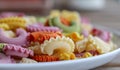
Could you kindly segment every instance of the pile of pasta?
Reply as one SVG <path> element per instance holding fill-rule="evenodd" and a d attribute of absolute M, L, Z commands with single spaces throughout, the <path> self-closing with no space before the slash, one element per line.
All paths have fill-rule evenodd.
<path fill-rule="evenodd" d="M 14 12 L 5 12 L 0 14 L 0 63 L 31 63 L 48 62 L 59 61 L 70 60 L 74 60 L 79 59 L 92 57 L 107 53 L 113 51 L 116 47 L 116 46 L 112 41 L 112 33 L 93 27 L 90 23 L 86 18 L 81 18 L 79 13 L 75 11 L 69 11 L 65 10 L 61 11 L 57 10 L 52 10 L 49 15 L 45 17 L 38 17 L 26 15 L 24 13 Z"/>

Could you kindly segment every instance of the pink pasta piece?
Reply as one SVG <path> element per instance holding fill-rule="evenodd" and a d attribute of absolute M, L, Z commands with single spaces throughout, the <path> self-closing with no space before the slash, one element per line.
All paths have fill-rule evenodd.
<path fill-rule="evenodd" d="M 97 36 L 106 42 L 110 41 L 111 37 L 109 32 L 98 29 L 97 28 L 93 28 L 91 32 L 91 33 L 93 36 Z"/>
<path fill-rule="evenodd" d="M 36 24 L 28 25 L 27 28 L 31 27 L 34 28 L 44 27 L 42 26 L 45 26 L 41 23 L 34 23 Z"/>
<path fill-rule="evenodd" d="M 50 32 L 55 32 L 60 31 L 61 33 L 61 30 L 57 27 L 51 27 L 43 26 L 39 24 L 40 25 L 36 24 L 35 25 L 31 25 L 27 26 L 27 31 L 30 32 L 45 31 Z"/>
<path fill-rule="evenodd" d="M 34 55 L 33 51 L 26 48 L 24 48 L 20 46 L 11 44 L 7 44 L 7 46 L 6 44 L 2 50 L 6 55 L 15 56 L 24 57 L 33 56 Z"/>
<path fill-rule="evenodd" d="M 87 30 L 83 29 L 82 32 L 82 34 L 85 36 L 83 37 L 88 37 L 89 36 L 89 32 Z"/>
<path fill-rule="evenodd" d="M 22 17 L 26 15 L 23 13 L 21 13 L 17 12 L 19 13 L 11 12 L 3 12 L 0 14 L 0 18 L 11 17 L 13 16 Z"/>
<path fill-rule="evenodd" d="M 11 57 L 6 55 L 2 53 L 0 53 L 0 63 L 15 63 L 15 62 Z"/>
<path fill-rule="evenodd" d="M 28 34 L 25 30 L 21 29 L 17 29 L 16 36 L 18 36 L 14 38 L 10 38 L 5 35 L 3 30 L 1 28 L 0 30 L 0 43 L 5 43 L 18 45 L 25 46 L 27 45 L 27 36 Z"/>

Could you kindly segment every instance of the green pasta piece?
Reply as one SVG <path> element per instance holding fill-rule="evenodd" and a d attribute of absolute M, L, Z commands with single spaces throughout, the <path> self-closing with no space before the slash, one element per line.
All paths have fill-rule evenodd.
<path fill-rule="evenodd" d="M 0 52 L 2 52 L 3 47 L 4 49 L 5 44 L 1 43 L 0 44 Z"/>

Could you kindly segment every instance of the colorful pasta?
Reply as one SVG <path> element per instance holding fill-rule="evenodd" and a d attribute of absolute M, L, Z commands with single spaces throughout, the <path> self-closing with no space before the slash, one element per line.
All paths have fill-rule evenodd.
<path fill-rule="evenodd" d="M 63 52 L 64 53 L 65 52 L 70 53 L 74 52 L 75 45 L 74 44 L 74 43 L 70 38 L 66 37 L 62 36 L 64 37 L 59 37 L 59 36 L 55 38 L 50 38 L 50 40 L 45 40 L 43 44 L 42 43 L 40 49 L 41 47 L 41 52 L 44 54 L 53 55 L 55 50 L 58 50 L 58 52 Z"/>
<path fill-rule="evenodd" d="M 42 31 L 40 32 L 34 32 L 30 33 L 30 35 L 28 37 L 29 40 L 35 42 L 37 41 L 38 42 L 41 44 L 42 43 L 46 40 L 49 40 L 51 37 L 56 38 L 58 36 L 62 36 L 61 32 L 46 32 Z"/>
<path fill-rule="evenodd" d="M 39 62 L 47 62 L 58 61 L 59 59 L 59 58 L 55 56 L 43 55 L 36 55 L 31 58 Z"/>
<path fill-rule="evenodd" d="M 59 60 L 74 60 L 76 58 L 74 53 L 60 53 L 56 55 L 60 56 L 59 57 Z"/>
<path fill-rule="evenodd" d="M 6 23 L 1 23 L 0 26 L 0 28 L 7 30 L 9 30 L 10 29 L 9 25 L 5 24 Z"/>
<path fill-rule="evenodd" d="M 51 12 L 49 16 L 42 18 L 39 16 L 31 16 L 19 13 L 9 13 L 11 12 L 5 13 L 0 13 L 0 63 L 30 63 L 49 62 L 58 61 L 71 60 L 87 58 L 92 57 L 106 53 L 113 51 L 115 48 L 116 50 L 116 45 L 113 43 L 111 37 L 112 39 L 111 33 L 95 28 L 86 20 L 82 19 L 82 22 L 80 16 L 81 15 L 77 12 L 73 11 L 67 11 L 65 10 L 61 11 L 55 10 Z"/>
<path fill-rule="evenodd" d="M 44 25 L 40 23 L 35 23 L 37 24 L 28 25 L 26 28 L 27 31 L 30 32 L 36 32 L 40 31 L 51 32 L 59 32 L 57 31 L 61 32 L 61 30 L 57 27 L 52 27 L 44 26 Z"/>
<path fill-rule="evenodd" d="M 84 36 L 79 34 L 78 32 L 72 32 L 74 33 L 66 34 L 66 36 L 71 38 L 74 42 L 80 41 L 80 40 L 84 39 Z"/>
<path fill-rule="evenodd" d="M 28 34 L 25 30 L 21 29 L 17 29 L 16 35 L 18 35 L 18 37 L 12 38 L 10 38 L 5 35 L 3 30 L 1 28 L 0 31 L 0 43 L 5 43 L 18 45 L 25 46 L 27 45 L 27 36 Z"/>
<path fill-rule="evenodd" d="M 6 44 L 6 46 L 5 44 L 3 48 L 2 46 L 2 51 L 7 55 L 15 56 L 24 57 L 33 56 L 34 55 L 33 51 L 25 48 L 22 48 L 21 46 L 10 44 Z"/>
<path fill-rule="evenodd" d="M 38 62 L 32 59 L 26 58 L 22 58 L 22 60 L 20 60 L 20 63 L 36 63 Z"/>
<path fill-rule="evenodd" d="M 5 17 L 7 18 L 2 18 L 0 19 L 0 23 L 4 23 L 8 25 L 9 25 L 10 29 L 14 29 L 13 30 L 19 27 L 20 27 L 24 28 L 26 23 L 26 20 L 24 18 L 20 17 Z"/>

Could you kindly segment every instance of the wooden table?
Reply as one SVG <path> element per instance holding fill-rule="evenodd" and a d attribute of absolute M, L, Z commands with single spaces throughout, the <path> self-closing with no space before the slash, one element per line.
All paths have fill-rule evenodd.
<path fill-rule="evenodd" d="M 82 17 L 83 16 L 87 16 L 86 17 L 90 18 L 90 19 L 93 24 L 97 24 L 105 26 L 111 28 L 115 29 L 119 31 L 120 31 L 120 3 L 119 3 L 114 0 L 107 0 L 105 8 L 103 10 L 94 12 L 81 12 Z M 114 60 L 107 64 L 102 66 L 95 69 L 91 69 L 94 70 L 120 70 L 120 55 L 118 55 Z"/>

